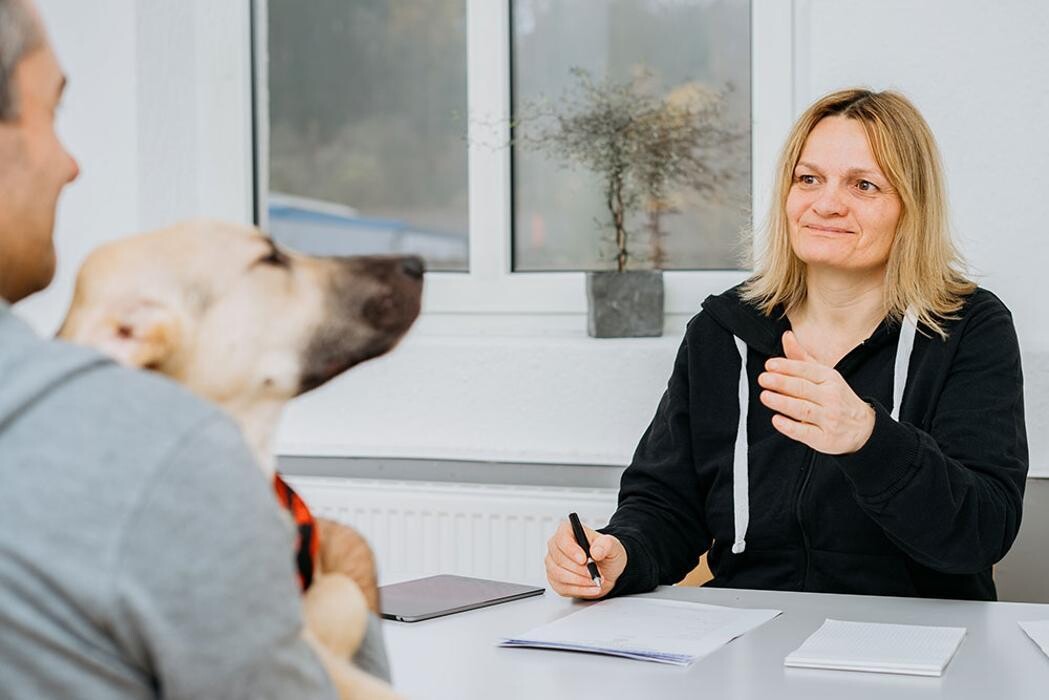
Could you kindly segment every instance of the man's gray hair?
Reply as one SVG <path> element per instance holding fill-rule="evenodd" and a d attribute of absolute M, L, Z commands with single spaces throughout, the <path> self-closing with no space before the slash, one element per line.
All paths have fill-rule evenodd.
<path fill-rule="evenodd" d="M 13 77 L 16 67 L 25 55 L 40 46 L 43 40 L 43 35 L 36 19 L 24 0 L 0 0 L 0 122 L 14 118 L 17 114 L 18 107 L 13 85 Z"/>

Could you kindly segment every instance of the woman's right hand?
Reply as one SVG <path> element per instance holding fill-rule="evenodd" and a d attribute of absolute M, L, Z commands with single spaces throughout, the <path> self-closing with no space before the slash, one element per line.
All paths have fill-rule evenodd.
<path fill-rule="evenodd" d="M 575 539 L 570 522 L 566 520 L 562 522 L 548 542 L 548 551 L 545 561 L 547 578 L 553 590 L 563 596 L 590 599 L 606 596 L 626 567 L 627 555 L 622 543 L 615 536 L 599 533 L 583 525 L 588 540 L 592 558 L 597 565 L 601 578 L 601 587 L 595 586 L 586 565 L 586 555 Z"/>

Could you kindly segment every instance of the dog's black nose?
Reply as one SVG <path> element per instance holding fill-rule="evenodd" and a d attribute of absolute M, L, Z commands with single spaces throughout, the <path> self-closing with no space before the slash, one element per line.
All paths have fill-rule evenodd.
<path fill-rule="evenodd" d="M 401 264 L 402 270 L 407 276 L 417 279 L 421 279 L 425 270 L 425 265 L 422 259 L 416 256 L 413 256 L 404 258 Z"/>

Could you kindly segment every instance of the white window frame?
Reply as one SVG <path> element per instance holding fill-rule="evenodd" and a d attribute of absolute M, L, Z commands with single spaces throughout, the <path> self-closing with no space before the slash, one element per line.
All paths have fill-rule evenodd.
<path fill-rule="evenodd" d="M 507 315 L 538 331 L 548 327 L 550 318 L 586 313 L 584 272 L 512 272 L 512 231 L 511 148 L 491 145 L 509 143 L 511 68 L 510 0 L 467 0 L 467 63 L 469 263 L 468 273 L 428 272 L 423 301 L 424 319 L 454 321 L 449 327 L 463 329 L 462 318 Z M 756 225 L 767 209 L 778 151 L 794 117 L 793 32 L 794 0 L 751 0 L 752 206 Z M 692 315 L 706 295 L 718 293 L 747 277 L 747 271 L 664 271 L 666 315 Z M 265 2 L 255 1 L 255 52 L 256 172 L 258 197 L 263 199 L 268 188 L 268 123 L 265 45 L 266 29 Z M 265 227 L 265 207 L 258 206 L 259 224 Z"/>

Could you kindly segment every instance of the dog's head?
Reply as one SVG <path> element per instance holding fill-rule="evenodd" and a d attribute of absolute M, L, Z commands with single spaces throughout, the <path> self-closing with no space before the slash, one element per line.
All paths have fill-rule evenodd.
<path fill-rule="evenodd" d="M 419 258 L 392 256 L 340 258 L 310 257 L 282 249 L 255 228 L 211 221 L 196 221 L 106 244 L 90 255 L 79 272 L 73 302 L 58 337 L 96 347 L 124 364 L 158 370 L 242 417 L 262 405 L 279 406 L 292 397 L 316 387 L 354 365 L 392 349 L 419 314 L 423 267 Z"/>

